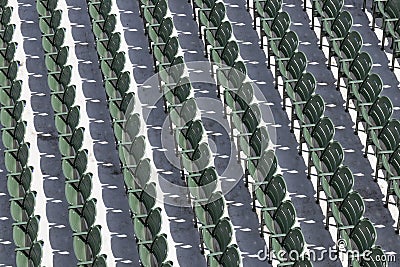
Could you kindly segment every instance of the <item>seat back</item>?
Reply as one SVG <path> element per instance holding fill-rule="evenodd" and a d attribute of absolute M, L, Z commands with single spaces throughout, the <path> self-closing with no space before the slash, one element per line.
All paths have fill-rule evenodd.
<path fill-rule="evenodd" d="M 353 19 L 350 13 L 346 10 L 345 11 L 341 11 L 334 21 L 332 25 L 331 29 L 334 34 L 335 35 L 331 37 L 338 38 L 345 37 L 349 32 L 353 24 Z"/>
<path fill-rule="evenodd" d="M 333 199 L 334 198 L 345 198 L 349 193 L 352 189 L 354 184 L 354 177 L 351 171 L 348 166 L 340 166 L 332 177 L 329 182 L 329 185 L 331 189 Z"/>
<path fill-rule="evenodd" d="M 351 191 L 342 202 L 339 208 L 340 213 L 341 215 L 342 223 L 346 226 L 355 226 L 359 221 L 362 217 L 365 211 L 365 206 L 364 201 L 360 194 L 355 191 Z"/>

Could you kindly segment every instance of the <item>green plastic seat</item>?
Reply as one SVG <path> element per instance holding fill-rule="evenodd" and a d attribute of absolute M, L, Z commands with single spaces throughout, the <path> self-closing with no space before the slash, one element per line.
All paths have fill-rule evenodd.
<path fill-rule="evenodd" d="M 146 148 L 145 137 L 142 135 L 136 137 L 131 141 L 133 142 L 120 143 L 118 147 L 120 160 L 122 164 L 125 168 L 135 168 L 137 167 L 140 160 L 144 157 Z"/>
<path fill-rule="evenodd" d="M 365 123 L 365 130 L 367 135 L 365 145 L 365 155 L 368 151 L 368 146 L 373 144 L 371 134 L 376 135 L 389 121 L 392 115 L 393 111 L 393 107 L 392 103 L 388 97 L 384 96 L 380 96 L 373 102 L 369 109 L 362 107 L 361 109 L 362 119 L 361 121 Z"/>
<path fill-rule="evenodd" d="M 10 209 L 11 215 L 14 221 L 17 222 L 23 222 L 28 220 L 28 218 L 32 216 L 34 211 L 36 199 L 36 192 L 34 191 L 28 191 L 30 192 L 26 192 L 24 196 L 20 197 L 12 198 L 10 198 Z"/>
<path fill-rule="evenodd" d="M 272 248 L 272 242 L 280 242 L 283 237 L 291 230 L 294 225 L 296 216 L 296 212 L 294 206 L 290 200 L 286 200 L 281 203 L 278 208 L 270 212 L 266 212 L 269 211 L 265 209 L 262 213 L 263 216 L 261 226 L 261 236 L 263 236 L 264 230 L 264 226 L 268 227 L 267 228 L 267 232 L 271 235 L 269 235 L 269 244 Z"/>
<path fill-rule="evenodd" d="M 149 182 L 151 183 L 146 184 L 144 188 L 142 189 L 137 189 L 127 190 L 128 194 L 128 201 L 131 212 L 132 219 L 136 216 L 140 216 L 144 214 L 148 214 L 149 211 L 155 206 L 156 198 L 156 186 L 154 182 Z"/>
<path fill-rule="evenodd" d="M 274 251 L 285 251 L 288 253 L 295 253 L 292 251 L 296 251 L 295 255 L 299 255 L 299 257 L 303 257 L 304 248 L 305 244 L 304 237 L 299 227 L 294 227 L 284 236 L 280 242 L 272 242 L 272 247 Z M 283 254 L 277 254 L 279 255 L 275 255 L 278 261 L 282 263 L 287 261 L 287 259 L 283 258 L 281 258 Z"/>
<path fill-rule="evenodd" d="M 128 190 L 131 189 L 140 189 L 144 188 L 149 181 L 151 177 L 151 170 L 150 159 L 146 158 L 142 158 L 137 164 L 134 168 L 134 172 L 133 175 L 134 179 L 133 181 L 129 181 L 129 185 L 127 182 L 126 185 Z M 124 181 L 128 182 L 127 180 Z"/>
<path fill-rule="evenodd" d="M 260 34 L 261 43 L 260 45 L 262 49 L 264 46 L 264 36 L 267 37 L 268 51 L 268 62 L 267 66 L 270 66 L 270 58 L 272 54 L 272 46 L 277 46 L 281 39 L 289 29 L 291 21 L 290 17 L 288 13 L 283 11 L 278 13 L 275 17 L 271 24 L 267 17 L 266 19 L 261 19 Z"/>
<path fill-rule="evenodd" d="M 239 97 L 237 103 L 239 102 L 239 105 L 244 107 L 237 108 L 237 110 L 231 112 L 231 116 L 230 117 L 231 121 L 231 125 L 232 125 L 242 134 L 252 134 L 256 129 L 261 122 L 261 111 L 258 103 L 253 103 L 249 105 Z M 231 139 L 234 135 L 233 130 L 231 126 Z"/>
<path fill-rule="evenodd" d="M 99 253 L 101 249 L 101 225 L 97 225 L 92 227 L 88 231 L 73 233 L 73 243 L 74 251 L 78 261 L 83 262 L 86 264 L 90 264 Z"/>
<path fill-rule="evenodd" d="M 206 168 L 210 166 L 211 160 L 211 155 L 212 153 L 209 146 L 207 142 L 202 142 L 192 151 L 194 152 L 183 153 L 180 158 L 181 160 L 181 166 L 182 178 L 185 178 L 185 170 L 189 175 L 195 173 L 199 173 L 206 169 Z"/>
<path fill-rule="evenodd" d="M 15 24 L 8 24 L 4 29 L 0 31 L 0 41 L 1 47 L 2 47 L 6 46 L 4 45 L 11 42 L 12 40 L 15 29 Z"/>
<path fill-rule="evenodd" d="M 189 78 L 185 76 L 178 79 L 176 83 L 169 83 L 165 85 L 162 86 L 164 100 L 165 100 L 164 104 L 167 110 L 169 105 L 178 105 L 182 103 L 187 100 L 193 89 Z"/>
<path fill-rule="evenodd" d="M 240 116 L 246 109 L 250 107 L 253 99 L 254 93 L 254 83 L 246 81 L 241 83 L 238 88 L 235 88 L 224 90 L 224 95 L 225 113 L 227 113 L 225 108 L 229 107 L 232 111 L 231 116 Z"/>
<path fill-rule="evenodd" d="M 116 14 L 110 14 L 106 16 L 104 20 L 94 20 L 92 23 L 92 29 L 96 39 L 104 39 L 110 37 L 115 30 L 116 24 L 117 23 Z"/>
<path fill-rule="evenodd" d="M 184 73 L 185 69 L 184 59 L 182 55 L 175 55 L 177 56 L 173 57 L 171 62 L 167 62 L 159 64 L 157 67 L 158 73 L 157 71 L 158 78 L 161 84 L 161 81 L 166 84 L 172 83 L 173 85 L 182 77 L 184 77 Z"/>
<path fill-rule="evenodd" d="M 268 131 L 266 127 L 264 126 L 258 126 L 252 134 L 247 134 L 239 135 L 238 138 L 239 138 L 238 143 L 237 150 L 238 148 L 238 160 L 240 160 L 240 151 L 242 151 L 245 155 L 247 159 L 253 155 L 261 155 L 263 151 L 267 149 L 268 148 L 270 139 Z"/>
<path fill-rule="evenodd" d="M 134 101 L 135 96 L 134 92 L 131 92 L 124 94 L 122 98 L 108 99 L 109 104 L 109 108 L 110 114 L 113 120 L 113 123 L 117 122 L 118 123 L 124 122 L 127 114 L 129 110 L 127 109 L 131 109 L 135 100 Z"/>
<path fill-rule="evenodd" d="M 74 102 L 75 104 L 76 87 L 75 85 L 71 85 L 67 87 L 66 87 L 64 91 L 53 92 L 49 93 L 51 94 L 51 104 L 53 108 L 56 113 L 61 113 L 66 112 L 73 107 Z"/>
<path fill-rule="evenodd" d="M 212 27 L 218 27 L 222 22 L 225 16 L 226 10 L 224 3 L 217 1 L 212 0 L 210 1 L 203 1 L 203 7 L 199 8 L 197 13 L 198 19 L 199 29 L 199 33 L 202 34 L 201 27 L 203 26 L 207 28 Z"/>
<path fill-rule="evenodd" d="M 130 144 L 135 138 L 139 133 L 141 128 L 141 119 L 139 114 L 137 113 L 131 113 L 126 115 L 125 115 L 122 120 L 116 120 L 113 122 L 114 134 L 117 140 L 117 142 Z"/>
<path fill-rule="evenodd" d="M 154 66 L 156 66 L 156 71 L 158 71 L 158 67 L 157 64 L 170 63 L 171 63 L 173 59 L 174 59 L 178 52 L 179 46 L 179 42 L 177 36 L 172 36 L 164 43 L 162 43 L 154 44 L 153 52 Z"/>
<path fill-rule="evenodd" d="M 247 76 L 247 69 L 245 63 L 240 60 L 236 60 L 232 67 L 221 67 L 216 70 L 217 82 L 217 95 L 220 96 L 220 91 L 222 86 L 224 89 L 224 97 L 227 94 L 234 94 L 242 87 L 244 83 L 250 83 L 245 81 Z M 226 107 L 226 103 L 225 104 Z"/>
<path fill-rule="evenodd" d="M 101 61 L 101 69 L 104 76 L 109 77 L 117 77 L 121 73 L 125 66 L 125 62 L 126 58 L 125 56 L 125 52 L 121 51 L 113 55 L 112 54 L 112 58 L 106 59 L 103 58 Z"/>
<path fill-rule="evenodd" d="M 198 11 L 198 9 L 210 9 L 214 6 L 217 1 L 218 0 L 192 0 L 191 2 L 192 6 L 192 10 L 194 19 L 195 21 L 197 17 L 196 15 L 196 11 Z"/>
<path fill-rule="evenodd" d="M 188 122 L 185 127 L 175 132 L 176 143 L 177 143 L 179 148 L 181 149 L 180 153 L 185 153 L 193 151 L 199 144 L 201 141 L 203 137 L 203 135 L 205 131 L 201 120 L 194 120 L 189 122 Z"/>
<path fill-rule="evenodd" d="M 310 164 L 311 159 L 311 155 L 314 153 L 318 155 L 328 146 L 329 142 L 333 139 L 335 132 L 334 123 L 327 117 L 322 117 L 311 129 L 307 128 L 303 128 L 303 136 L 304 140 L 307 145 L 309 154 L 308 164 Z M 300 142 L 300 153 L 302 150 L 302 142 Z"/>
<path fill-rule="evenodd" d="M 338 230 L 337 234 L 338 238 L 346 237 L 354 226 L 359 222 L 363 215 L 365 211 L 365 205 L 363 199 L 359 193 L 355 191 L 351 191 L 344 199 L 334 199 L 330 201 L 331 211 L 328 215 L 326 224 L 327 228 L 329 226 L 328 221 L 329 216 L 332 215 L 335 221 L 336 226 Z"/>
<path fill-rule="evenodd" d="M 353 19 L 351 15 L 348 11 L 345 10 L 340 12 L 333 22 L 331 27 L 326 29 L 326 32 L 329 45 L 330 55 L 332 55 L 332 50 L 335 51 L 335 48 L 340 47 L 340 45 L 344 39 L 348 34 L 353 24 Z M 322 49 L 322 40 L 320 40 L 320 46 Z M 328 69 L 330 66 L 330 64 L 328 64 Z M 330 62 L 330 58 L 329 61 L 327 62 Z"/>
<path fill-rule="evenodd" d="M 281 10 L 282 8 L 282 0 L 274 0 L 270 1 L 260 0 L 256 0 L 254 1 L 253 2 L 253 28 L 256 29 L 257 25 L 257 18 L 261 18 L 261 20 L 266 21 L 264 22 L 270 21 L 271 23 L 276 16 Z"/>
<path fill-rule="evenodd" d="M 42 35 L 42 46 L 45 52 L 45 54 L 48 53 L 56 53 L 60 50 L 64 43 L 66 29 L 64 28 L 59 28 L 55 29 L 54 34 Z"/>
<path fill-rule="evenodd" d="M 217 184 L 218 175 L 214 167 L 208 167 L 199 174 L 197 175 L 187 175 L 187 185 L 190 193 L 189 197 L 193 197 L 196 200 L 205 199 L 209 199 L 212 195 L 215 190 L 216 190 Z"/>
<path fill-rule="evenodd" d="M 234 40 L 230 40 L 226 45 L 218 47 L 213 47 L 211 53 L 210 57 L 211 59 L 212 65 L 215 65 L 219 67 L 233 67 L 239 55 L 239 47 L 236 41 Z"/>
<path fill-rule="evenodd" d="M 87 169 L 88 156 L 87 153 L 88 153 L 86 149 L 82 149 L 84 150 L 79 150 L 76 154 L 76 155 L 68 157 L 64 157 L 62 161 L 62 168 L 64 176 L 69 180 L 74 180 L 79 179 Z"/>
<path fill-rule="evenodd" d="M 45 54 L 45 62 L 47 69 L 51 72 L 55 72 L 60 71 L 61 68 L 67 63 L 69 51 L 69 47 L 64 46 L 58 50 L 57 54 Z"/>
<path fill-rule="evenodd" d="M 10 23 L 13 10 L 13 7 L 9 6 L 4 6 L 6 7 L 1 8 L 0 21 L 1 26 L 0 27 L 3 27 L 9 24 Z"/>
<path fill-rule="evenodd" d="M 93 175 L 90 173 L 86 173 L 79 178 L 81 179 L 73 180 L 67 180 L 65 183 L 65 195 L 67 200 L 70 205 L 75 206 L 80 204 L 81 203 L 85 203 L 89 198 L 91 194 L 92 186 L 92 179 Z"/>
<path fill-rule="evenodd" d="M 371 267 L 386 267 L 388 266 L 388 262 L 387 257 L 388 257 L 381 248 L 382 247 L 377 246 L 373 246 L 369 251 L 371 252 L 369 256 L 367 259 L 361 258 L 360 263 L 359 261 L 360 266 Z M 353 265 L 354 267 L 354 262 Z"/>
<path fill-rule="evenodd" d="M 106 267 L 107 265 L 106 259 L 107 261 L 107 255 L 103 254 L 99 255 L 97 255 L 91 263 L 93 267 Z"/>
<path fill-rule="evenodd" d="M 54 34 L 55 30 L 60 27 L 62 16 L 62 10 L 58 9 L 52 12 L 51 15 L 45 16 L 39 18 L 39 26 L 42 33 L 43 34 L 47 35 L 48 34 Z"/>
<path fill-rule="evenodd" d="M 375 155 L 377 159 L 376 163 L 375 172 L 375 180 L 379 179 L 378 178 L 378 171 L 383 168 L 383 163 L 388 164 L 387 162 L 391 154 L 399 147 L 400 141 L 400 122 L 395 119 L 390 119 L 378 133 L 373 132 L 375 131 L 370 131 L 373 144 L 375 147 Z"/>
<path fill-rule="evenodd" d="M 129 90 L 131 82 L 130 73 L 131 72 L 126 71 L 120 72 L 117 77 L 107 78 L 105 80 L 105 85 L 107 96 L 112 99 L 122 97 L 120 96 L 124 94 Z"/>
<path fill-rule="evenodd" d="M 376 100 L 380 94 L 383 88 L 383 83 L 379 75 L 375 73 L 370 73 L 359 86 L 352 86 L 350 96 L 346 104 L 347 110 L 349 106 L 349 100 L 354 98 L 355 102 L 355 107 L 357 111 L 357 123 L 361 119 L 362 113 L 362 109 L 364 112 L 368 111 L 371 106 Z"/>
<path fill-rule="evenodd" d="M 310 180 L 311 170 L 311 166 L 314 166 L 317 172 L 317 176 L 318 178 L 317 183 L 318 187 L 321 183 L 320 182 L 321 176 L 327 177 L 331 177 L 342 163 L 344 159 L 344 154 L 343 149 L 340 143 L 336 141 L 331 141 L 322 151 L 318 151 L 319 153 L 312 151 L 311 154 L 311 159 L 312 159 L 308 165 L 308 177 Z"/>
<path fill-rule="evenodd" d="M 173 129 L 172 125 L 175 125 L 177 127 L 184 127 L 187 123 L 195 118 L 198 112 L 198 108 L 196 102 L 194 98 L 190 98 L 180 104 L 170 105 L 168 107 L 169 116 L 171 123 L 171 129 Z"/>
<path fill-rule="evenodd" d="M 218 222 L 214 225 L 205 225 L 200 227 L 200 234 L 202 238 L 201 241 L 201 246 L 202 252 L 203 254 L 206 247 L 210 253 L 224 251 L 231 242 L 233 233 L 233 227 L 229 218 L 225 217 L 218 220 Z"/>
<path fill-rule="evenodd" d="M 169 37 L 173 34 L 174 25 L 173 24 L 172 17 L 165 17 L 159 22 L 161 23 L 154 24 L 150 24 L 148 30 L 148 40 L 150 45 L 150 49 L 152 49 L 154 43 L 155 44 L 161 43 L 167 41 Z"/>
<path fill-rule="evenodd" d="M 50 72 L 48 76 L 48 84 L 50 89 L 54 92 L 58 92 L 64 90 L 69 84 L 71 80 L 72 72 L 72 66 L 68 65 L 63 67 L 62 68 L 60 72 L 52 73 Z"/>
<path fill-rule="evenodd" d="M 344 76 L 347 81 L 347 95 L 351 93 L 350 87 L 360 85 L 365 79 L 371 71 L 373 62 L 370 56 L 367 52 L 361 52 L 354 58 L 349 65 L 344 64 L 341 69 L 341 73 L 337 83 L 337 88 L 340 88 L 340 78 Z"/>
<path fill-rule="evenodd" d="M 354 183 L 354 177 L 351 171 L 348 166 L 342 165 L 337 169 L 330 179 L 328 179 L 325 177 L 321 177 L 321 185 L 317 189 L 317 203 L 320 199 L 320 193 L 322 189 L 325 193 L 327 204 L 327 215 L 330 210 L 330 203 L 337 201 L 341 201 L 343 199 L 349 194 L 353 187 Z"/>
<path fill-rule="evenodd" d="M 253 209 L 255 212 L 256 206 L 255 200 L 257 200 L 261 206 L 261 208 L 264 212 L 268 211 L 270 212 L 276 210 L 286 196 L 287 189 L 285 181 L 281 174 L 276 174 L 268 181 L 259 184 L 255 184 L 255 186 L 253 189 Z"/>
<path fill-rule="evenodd" d="M 66 112 L 55 113 L 55 124 L 58 132 L 62 134 L 68 134 L 73 132 L 77 127 L 79 123 L 80 117 L 80 115 L 79 106 L 73 106 Z"/>
<path fill-rule="evenodd" d="M 71 134 L 61 135 L 59 137 L 59 149 L 63 157 L 64 156 L 71 156 L 77 153 L 82 147 L 84 136 L 84 127 L 80 127 L 75 129 L 74 130 Z"/>
<path fill-rule="evenodd" d="M 205 55 L 208 56 L 208 46 L 210 45 L 213 47 L 224 46 L 232 36 L 232 26 L 230 22 L 230 21 L 225 20 L 227 21 L 223 21 L 220 23 L 215 22 L 211 24 L 217 26 L 213 26 L 205 27 L 203 36 L 204 36 L 205 51 Z"/>
<path fill-rule="evenodd" d="M 295 52 L 297 51 L 299 42 L 297 34 L 293 31 L 289 31 L 284 34 L 284 35 L 280 40 L 277 46 L 271 46 L 271 50 L 277 62 L 278 66 L 275 70 L 275 75 L 280 75 L 279 69 L 285 69 L 288 62 Z"/>
<path fill-rule="evenodd" d="M 168 2 L 165 0 L 154 0 L 156 1 L 151 1 L 152 3 L 151 4 L 147 4 L 141 5 L 142 14 L 145 23 L 144 27 L 145 29 L 147 25 L 156 24 L 160 23 L 163 18 L 167 15 L 168 6 Z"/>
<path fill-rule="evenodd" d="M 29 247 L 17 248 L 16 251 L 16 263 L 18 267 L 27 266 L 32 266 L 37 267 L 41 266 L 42 254 L 43 245 L 43 241 L 36 241 Z"/>
<path fill-rule="evenodd" d="M 324 0 L 320 1 L 315 1 L 313 2 L 312 13 L 312 20 L 311 18 L 312 24 L 312 30 L 314 27 L 315 23 L 315 19 L 319 17 L 321 20 L 323 27 L 323 28 L 330 27 L 332 24 L 334 20 L 339 14 L 342 9 L 344 2 L 343 0 Z"/>
<path fill-rule="evenodd" d="M 168 249 L 167 238 L 166 234 L 160 234 L 155 237 L 155 240 L 138 242 L 139 248 L 139 255 L 142 266 L 146 267 L 157 266 L 161 266 L 166 259 L 168 254 Z"/>
<path fill-rule="evenodd" d="M 18 173 L 22 171 L 24 169 L 28 162 L 29 154 L 29 148 L 30 144 L 25 142 L 20 144 L 17 148 L 13 149 L 7 149 L 5 150 L 4 159 L 5 166 L 8 172 L 11 173 Z"/>
<path fill-rule="evenodd" d="M 93 0 L 95 1 L 88 1 L 88 7 L 89 13 L 92 19 L 92 20 L 96 21 L 104 19 L 111 12 L 112 6 L 112 1 L 110 0 L 105 0 L 99 1 Z"/>
<path fill-rule="evenodd" d="M 195 218 L 194 217 L 195 226 L 196 228 L 199 222 L 201 226 L 211 225 L 215 225 L 222 217 L 224 213 L 225 205 L 225 201 L 221 191 L 215 191 L 207 198 L 201 199 L 197 199 L 193 201 L 193 207 Z"/>
<path fill-rule="evenodd" d="M 75 233 L 79 233 L 86 234 L 92 227 L 95 221 L 96 215 L 96 206 L 97 200 L 94 198 L 87 200 L 82 204 L 71 206 L 68 207 L 69 215 L 69 221 L 71 228 Z"/>
<path fill-rule="evenodd" d="M 26 130 L 26 122 L 24 121 L 17 121 L 15 126 L 13 127 L 4 127 L 1 129 L 2 133 L 2 137 L 3 145 L 4 145 L 6 149 L 12 149 L 17 148 L 19 144 L 23 142 Z"/>
<path fill-rule="evenodd" d="M 370 220 L 366 218 L 362 218 L 352 230 L 349 235 L 349 238 L 344 238 L 348 242 L 347 245 L 348 249 L 354 250 L 358 251 L 361 255 L 365 252 L 369 252 L 370 250 L 375 244 L 377 237 L 376 229 L 375 228 Z M 350 261 L 358 260 L 355 256 L 350 256 L 349 262 Z"/>
<path fill-rule="evenodd" d="M 222 252 L 217 252 L 209 254 L 208 255 L 208 263 L 210 267 L 217 267 L 221 266 L 226 267 L 237 267 L 242 266 L 242 262 L 241 257 L 238 246 L 235 244 L 231 244 Z"/>
<path fill-rule="evenodd" d="M 3 86 L 6 85 L 11 85 L 14 80 L 15 80 L 17 75 L 19 62 L 15 61 L 12 61 L 8 66 L 0 67 L 0 81 Z"/>
<path fill-rule="evenodd" d="M 307 63 L 307 59 L 304 53 L 302 52 L 297 51 L 290 58 L 285 66 L 280 66 L 279 72 L 282 74 L 283 86 L 283 92 L 287 86 L 294 86 L 302 76 L 302 74 L 306 71 Z M 278 88 L 278 76 L 276 76 L 275 79 L 275 88 Z M 287 85 L 290 84 L 292 85 Z"/>
<path fill-rule="evenodd" d="M 255 183 L 258 183 L 270 180 L 272 176 L 276 173 L 278 164 L 276 156 L 273 150 L 264 150 L 261 155 L 252 157 L 247 161 L 247 171 L 245 175 L 245 184 L 248 185 L 248 174 L 251 175 Z"/>
<path fill-rule="evenodd" d="M 158 208 L 153 208 L 148 214 L 148 215 L 139 216 L 135 216 L 134 221 L 134 229 L 135 235 L 139 242 L 140 241 L 149 241 L 154 239 L 160 233 L 161 227 L 161 218 L 162 220 L 161 213 L 161 208 L 157 207 Z"/>
<path fill-rule="evenodd" d="M 23 101 L 19 101 L 14 104 L 16 105 L 7 106 L 3 106 L 0 111 L 0 120 L 3 127 L 15 127 L 17 123 L 16 122 L 20 120 L 24 109 L 25 103 L 24 99 Z"/>
<path fill-rule="evenodd" d="M 313 74 L 304 71 L 296 83 L 287 83 L 284 91 L 283 98 L 283 109 L 287 108 L 286 107 L 286 99 L 289 98 L 292 104 L 291 117 L 291 122 L 295 122 L 293 121 L 299 117 L 295 114 L 299 112 L 303 113 L 302 111 L 306 103 L 312 98 L 316 88 L 316 80 Z M 291 128 L 293 130 L 293 124 Z"/>
<path fill-rule="evenodd" d="M 21 95 L 22 87 L 22 81 L 20 80 L 15 80 L 8 86 L 1 86 L 0 89 L 0 103 L 4 106 L 11 106 L 15 103 L 17 102 Z"/>
<path fill-rule="evenodd" d="M 17 47 L 17 43 L 13 42 L 7 43 L 7 46 L 4 48 L 0 48 L 0 62 L 2 66 L 8 64 L 13 61 L 14 57 Z"/>
<path fill-rule="evenodd" d="M 58 0 L 40 0 L 36 2 L 36 9 L 40 17 L 41 16 L 45 16 L 52 12 L 56 9 L 58 2 Z"/>
<path fill-rule="evenodd" d="M 13 238 L 14 242 L 17 247 L 30 247 L 36 240 L 38 235 L 39 227 L 40 216 L 36 215 L 31 217 L 25 222 L 13 223 Z"/>
<path fill-rule="evenodd" d="M 121 38 L 121 34 L 118 32 L 113 32 L 111 35 L 106 38 L 96 40 L 96 46 L 98 54 L 101 60 L 112 60 L 115 54 L 116 55 L 120 48 Z"/>

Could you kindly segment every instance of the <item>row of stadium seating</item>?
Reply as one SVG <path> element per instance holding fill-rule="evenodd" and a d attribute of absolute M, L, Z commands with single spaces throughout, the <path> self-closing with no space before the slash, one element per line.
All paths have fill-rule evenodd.
<path fill-rule="evenodd" d="M 380 95 L 383 89 L 383 84 L 382 80 L 378 74 L 372 72 L 373 61 L 367 52 L 361 51 L 363 47 L 363 40 L 360 34 L 356 30 L 352 31 L 353 21 L 351 14 L 346 11 L 342 11 L 343 1 L 336 1 L 332 4 L 335 8 L 330 8 L 316 4 L 313 13 L 316 17 L 320 17 L 322 22 L 321 37 L 320 42 L 322 47 L 322 38 L 326 37 L 329 44 L 329 49 L 330 53 L 329 57 L 328 68 L 331 66 L 331 58 L 336 58 L 338 72 L 337 87 L 339 90 L 341 77 L 345 80 L 345 86 L 347 90 L 346 107 L 346 111 L 348 111 L 350 99 L 353 101 L 354 107 L 357 112 L 355 135 L 359 130 L 359 124 L 362 124 L 366 135 L 364 156 L 367 157 L 369 146 L 373 145 L 373 154 L 376 158 L 375 175 L 375 182 L 378 178 L 379 170 L 383 171 L 385 176 L 384 178 L 387 183 L 386 201 L 385 205 L 387 208 L 389 201 L 389 196 L 393 195 L 396 200 L 394 204 L 399 210 L 400 186 L 398 176 L 400 173 L 400 121 L 391 117 L 394 109 L 391 101 L 388 97 Z M 399 233 L 400 221 L 398 218 L 397 223 L 396 232 Z"/>
<path fill-rule="evenodd" d="M 381 50 L 385 49 L 384 48 L 386 38 L 390 38 L 391 40 L 392 57 L 391 70 L 394 70 L 395 59 L 400 57 L 400 0 L 394 0 L 382 1 L 372 0 L 372 30 L 376 29 L 375 28 L 375 22 L 377 18 L 381 18 L 382 20 L 381 28 L 383 32 L 381 43 L 382 41 Z M 363 10 L 365 11 L 366 4 L 366 0 L 363 0 Z"/>
<path fill-rule="evenodd" d="M 22 88 L 22 81 L 17 79 L 17 75 L 19 62 L 14 60 L 17 44 L 12 41 L 15 27 L 11 22 L 13 7 L 9 6 L 7 1 L 1 1 L 0 6 L 0 99 L 1 106 L 0 114 L 2 141 L 5 148 L 4 153 L 5 166 L 7 170 L 7 186 L 10 197 L 10 205 L 11 215 L 14 221 L 12 225 L 12 234 L 16 249 L 16 266 L 20 267 L 25 266 L 40 266 L 42 258 L 42 250 L 43 242 L 38 240 L 38 236 L 40 216 L 35 214 L 36 192 L 31 190 L 32 177 L 33 167 L 28 165 L 29 157 L 29 143 L 25 142 L 26 124 L 22 117 L 26 101 L 20 100 Z"/>
<path fill-rule="evenodd" d="M 276 259 L 282 264 L 294 266 L 312 266 L 311 262 L 304 256 L 305 244 L 304 237 L 300 228 L 295 226 L 296 214 L 293 204 L 287 197 L 286 183 L 282 175 L 277 172 L 278 161 L 274 152 L 269 145 L 269 135 L 261 116 L 260 106 L 254 95 L 254 83 L 248 79 L 246 64 L 239 57 L 240 51 L 237 43 L 233 36 L 231 23 L 226 15 L 225 5 L 223 1 L 192 0 L 193 17 L 198 21 L 200 35 L 204 41 L 205 56 L 209 56 L 212 66 L 212 73 L 216 67 L 215 75 L 218 90 L 217 95 L 219 96 L 222 87 L 225 110 L 229 107 L 230 111 L 229 115 L 231 128 L 231 135 L 232 141 L 236 136 L 239 161 L 243 161 L 245 170 L 245 185 L 248 186 L 249 182 L 248 176 L 252 176 L 253 208 L 254 212 L 256 199 L 260 205 L 261 211 L 260 221 L 261 235 L 263 235 L 265 226 L 267 226 L 269 248 L 276 252 L 286 251 L 288 255 L 292 251 L 301 256 L 295 260 L 275 255 Z M 234 135 L 234 129 L 238 130 L 238 134 Z M 241 159 L 241 152 L 245 157 Z"/>
<path fill-rule="evenodd" d="M 67 64 L 69 53 L 69 47 L 64 45 L 65 34 L 66 30 L 60 26 L 63 14 L 61 10 L 57 8 L 58 0 L 37 0 L 36 6 L 39 17 L 39 26 L 42 33 L 42 44 L 45 54 L 45 63 L 48 70 L 48 84 L 51 90 L 51 104 L 55 114 L 55 123 L 59 140 L 59 150 L 62 156 L 62 170 L 65 177 L 65 194 L 69 207 L 69 223 L 73 233 L 73 247 L 79 266 L 106 266 L 106 254 L 100 254 L 102 242 L 101 237 L 101 225 L 95 225 L 96 217 L 96 198 L 91 198 L 93 174 L 86 171 L 88 162 L 88 151 L 82 148 L 84 139 L 84 127 L 79 127 L 80 115 L 79 106 L 75 105 L 76 86 L 71 84 L 72 66 Z"/>
<path fill-rule="evenodd" d="M 130 208 L 130 212 L 134 226 L 134 231 L 138 245 L 138 250 L 141 263 L 144 267 L 157 266 L 172 266 L 172 261 L 167 261 L 168 253 L 168 248 L 166 234 L 161 232 L 162 219 L 161 214 L 161 208 L 156 206 L 156 185 L 151 176 L 150 158 L 145 157 L 146 145 L 145 136 L 140 135 L 141 122 L 139 114 L 133 111 L 135 105 L 141 106 L 140 102 L 135 103 L 135 93 L 131 89 L 135 85 L 131 84 L 129 71 L 124 71 L 126 59 L 125 52 L 120 51 L 121 33 L 116 31 L 117 22 L 116 15 L 112 13 L 112 0 L 103 0 L 101 1 L 88 1 L 88 9 L 96 42 L 97 51 L 107 96 L 108 104 L 113 126 L 115 139 L 119 153 L 119 157 Z"/>
<path fill-rule="evenodd" d="M 375 245 L 376 237 L 376 229 L 368 218 L 363 217 L 365 207 L 363 199 L 359 193 L 353 190 L 354 178 L 350 169 L 343 165 L 344 155 L 343 149 L 339 142 L 334 140 L 335 131 L 332 121 L 324 115 L 325 103 L 321 96 L 315 94 L 316 86 L 315 76 L 306 71 L 307 63 L 306 55 L 297 49 L 299 41 L 296 33 L 289 29 L 291 22 L 289 15 L 282 10 L 282 0 L 265 1 L 257 0 L 253 2 L 254 19 L 256 29 L 256 19 L 260 17 L 260 33 L 261 39 L 267 36 L 268 56 L 273 55 L 275 59 L 275 70 L 276 88 L 278 88 L 278 76 L 283 79 L 283 106 L 286 107 L 286 96 L 291 100 L 292 112 L 292 132 L 294 128 L 293 120 L 298 120 L 300 132 L 300 145 L 299 154 L 303 152 L 302 145 L 304 141 L 307 145 L 308 159 L 308 176 L 310 180 L 312 174 L 311 169 L 315 167 L 317 179 L 317 202 L 319 202 L 321 190 L 325 194 L 327 202 L 326 227 L 329 228 L 329 218 L 333 216 L 337 230 L 337 240 L 342 239 L 346 240 L 346 250 L 358 250 L 360 254 L 366 251 L 371 251 L 376 255 L 383 255 L 381 248 Z M 346 81 L 349 86 L 360 84 L 358 76 L 364 68 L 353 68 L 352 61 L 344 60 L 342 64 L 349 64 L 342 68 L 346 74 Z M 330 6 L 320 16 L 323 27 L 322 35 L 334 33 L 332 26 L 336 17 L 330 18 L 328 10 L 334 10 Z M 367 261 L 349 257 L 349 265 L 371 266 L 371 262 L 375 266 L 385 266 L 386 262 L 378 261 Z M 317 5 L 319 1 L 313 1 L 313 15 Z M 342 49 L 339 45 L 339 53 L 346 53 Z M 361 53 L 360 59 L 366 54 Z M 333 39 L 338 42 L 343 39 Z"/>
<path fill-rule="evenodd" d="M 201 250 L 203 254 L 207 248 L 207 266 L 241 266 L 241 258 L 239 250 L 233 239 L 233 228 L 226 210 L 225 198 L 217 188 L 219 181 L 218 175 L 213 164 L 212 156 L 203 124 L 194 96 L 194 92 L 189 78 L 185 72 L 187 68 L 182 55 L 179 54 L 180 48 L 178 37 L 174 35 L 175 27 L 169 12 L 167 0 L 140 0 L 141 6 L 140 10 L 149 40 L 150 50 L 153 54 L 155 70 L 157 72 L 164 101 L 165 109 L 168 113 L 171 124 L 171 128 L 176 144 L 176 153 L 181 163 L 182 178 L 186 181 L 192 200 L 192 204 L 195 216 L 195 226 L 199 228 Z"/>

